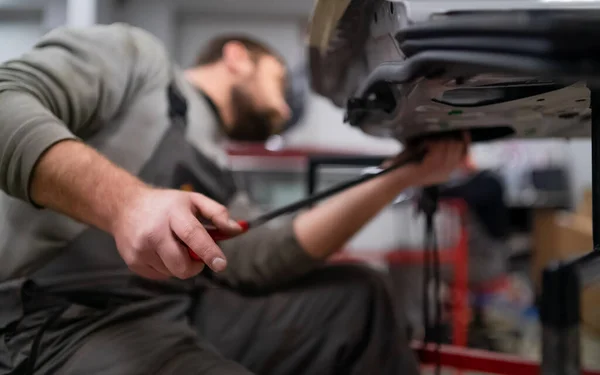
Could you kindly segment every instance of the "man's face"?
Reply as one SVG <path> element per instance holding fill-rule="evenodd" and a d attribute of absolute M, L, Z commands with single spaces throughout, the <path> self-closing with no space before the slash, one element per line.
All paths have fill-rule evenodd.
<path fill-rule="evenodd" d="M 262 142 L 274 134 L 278 133 L 284 124 L 290 117 L 290 110 L 285 99 L 286 69 L 277 59 L 271 56 L 266 55 L 258 58 L 251 73 L 239 79 L 237 83 L 232 87 L 231 94 L 232 105 L 234 112 L 234 123 L 229 127 L 228 135 L 231 139 L 239 141 Z"/>

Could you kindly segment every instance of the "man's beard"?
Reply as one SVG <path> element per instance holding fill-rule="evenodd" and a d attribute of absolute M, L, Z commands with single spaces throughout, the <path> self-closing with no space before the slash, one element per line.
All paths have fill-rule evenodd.
<path fill-rule="evenodd" d="M 227 132 L 229 138 L 236 141 L 251 142 L 265 142 L 270 136 L 274 134 L 274 124 L 277 114 L 272 111 L 261 111 L 256 109 L 256 105 L 253 101 L 251 95 L 240 87 L 233 87 L 231 91 L 231 101 L 234 112 L 234 120 Z"/>

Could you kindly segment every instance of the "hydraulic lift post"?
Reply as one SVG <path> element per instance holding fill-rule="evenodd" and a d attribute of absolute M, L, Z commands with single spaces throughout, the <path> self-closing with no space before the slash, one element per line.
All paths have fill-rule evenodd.
<path fill-rule="evenodd" d="M 592 158 L 591 162 L 592 170 L 592 215 L 593 241 L 594 251 L 598 250 L 600 243 L 600 158 L 600 129 L 597 128 L 600 126 L 600 89 L 594 87 L 591 91 L 591 95 L 590 108 L 592 112 L 591 115 L 591 136 Z"/>

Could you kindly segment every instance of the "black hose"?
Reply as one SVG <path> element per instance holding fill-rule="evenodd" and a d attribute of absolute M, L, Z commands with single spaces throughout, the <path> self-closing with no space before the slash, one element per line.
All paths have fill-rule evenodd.
<path fill-rule="evenodd" d="M 428 343 L 433 342 L 436 344 L 436 375 L 440 375 L 441 371 L 441 366 L 442 320 L 441 287 L 441 276 L 439 251 L 436 233 L 434 223 L 434 216 L 438 208 L 439 192 L 438 187 L 428 187 L 423 190 L 419 204 L 419 208 L 425 213 L 426 219 L 425 233 L 424 256 L 423 301 L 423 318 L 425 334 L 423 346 L 426 347 Z M 430 321 L 429 306 L 429 282 L 431 278 L 430 273 L 433 273 L 435 306 L 434 313 L 434 321 L 432 326 Z"/>

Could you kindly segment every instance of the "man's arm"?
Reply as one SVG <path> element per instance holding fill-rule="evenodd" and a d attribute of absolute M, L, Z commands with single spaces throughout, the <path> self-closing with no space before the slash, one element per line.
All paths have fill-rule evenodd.
<path fill-rule="evenodd" d="M 336 195 L 325 202 L 296 216 L 276 229 L 265 227 L 253 229 L 241 236 L 219 243 L 229 260 L 230 268 L 217 277 L 223 281 L 235 287 L 258 290 L 277 286 L 294 279 L 321 265 L 330 255 L 339 250 L 366 224 L 408 187 L 433 184 L 446 180 L 450 172 L 454 170 L 464 155 L 465 146 L 463 142 L 450 141 L 435 145 L 421 164 L 400 168 L 396 171 L 374 179 Z M 231 210 L 231 214 L 235 216 L 235 210 Z"/>
<path fill-rule="evenodd" d="M 121 255 L 130 268 L 143 276 L 158 278 L 173 276 L 188 278 L 201 271 L 203 265 L 193 263 L 188 259 L 185 244 L 191 248 L 215 270 L 223 269 L 226 263 L 220 250 L 208 236 L 194 215 L 199 214 L 213 219 L 218 226 L 232 231 L 225 209 L 204 197 L 182 192 L 158 191 L 146 186 L 137 178 L 78 140 L 88 138 L 105 126 L 110 126 L 113 118 L 138 98 L 157 89 L 166 90 L 171 68 L 165 49 L 146 32 L 124 25 L 114 25 L 75 29 L 59 29 L 44 37 L 31 52 L 0 67 L 0 188 L 12 196 L 62 213 L 72 218 L 107 231 L 114 236 Z"/>
<path fill-rule="evenodd" d="M 120 211 L 148 189 L 141 181 L 126 171 L 115 165 L 92 148 L 79 141 L 66 140 L 58 143 L 48 149 L 39 160 L 32 173 L 30 194 L 31 200 L 40 206 L 57 211 L 77 220 L 96 227 L 111 234 L 116 218 L 120 215 Z"/>
<path fill-rule="evenodd" d="M 403 191 L 407 188 L 418 183 L 417 179 L 400 169 L 397 173 L 392 173 L 366 182 L 361 185 L 335 196 L 317 207 L 298 216 L 294 222 L 294 231 L 303 249 L 312 257 L 318 259 L 325 259 L 338 250 L 366 224 L 371 220 Z"/>
<path fill-rule="evenodd" d="M 116 185 L 115 190 L 129 184 L 140 185 L 132 176 L 127 176 L 89 147 L 77 142 L 66 142 L 53 152 L 46 152 L 64 140 L 87 139 L 107 125 L 123 106 L 157 85 L 164 85 L 167 79 L 166 58 L 147 36 L 128 26 L 120 25 L 108 27 L 96 27 L 84 29 L 58 29 L 48 34 L 29 52 L 0 66 L 0 116 L 2 120 L 0 128 L 0 188 L 10 195 L 39 205 L 62 209 L 70 209 L 63 204 L 58 207 L 52 200 L 68 190 L 72 193 L 71 202 L 93 199 L 101 200 L 107 197 L 93 197 L 84 178 L 94 174 L 97 181 L 110 169 L 115 178 L 124 180 Z M 157 63 L 148 62 L 151 48 L 155 49 L 154 59 Z M 86 207 L 96 206 L 90 202 L 82 202 Z M 89 168 L 89 163 L 96 164 L 101 167 Z M 41 194 L 38 201 L 31 194 Z M 62 168 L 69 169 L 66 175 Z M 43 172 L 34 178 L 38 171 Z"/>

